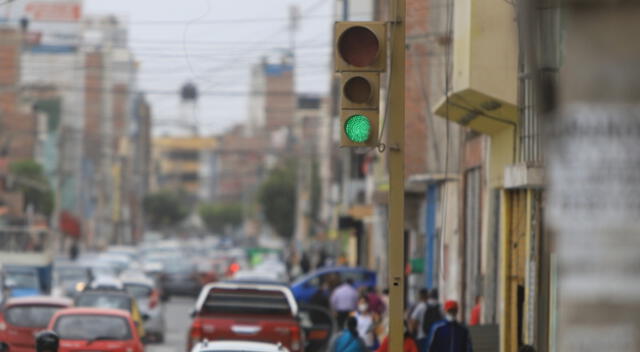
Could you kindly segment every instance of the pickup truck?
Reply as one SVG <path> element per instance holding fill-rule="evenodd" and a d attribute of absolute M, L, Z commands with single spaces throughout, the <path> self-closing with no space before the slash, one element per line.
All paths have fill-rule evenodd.
<path fill-rule="evenodd" d="M 251 283 L 212 283 L 204 286 L 198 298 L 192 315 L 193 319 L 189 331 L 187 351 L 201 341 L 238 340 L 279 343 L 293 352 L 300 352 L 305 348 L 304 333 L 298 317 L 298 306 L 289 288 L 283 285 Z"/>

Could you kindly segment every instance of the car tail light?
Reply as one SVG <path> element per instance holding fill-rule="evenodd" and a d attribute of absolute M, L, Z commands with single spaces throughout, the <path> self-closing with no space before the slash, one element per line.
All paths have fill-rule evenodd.
<path fill-rule="evenodd" d="M 158 291 L 154 289 L 151 294 L 150 296 L 149 303 L 149 308 L 152 309 L 157 306 L 157 305 L 159 301 L 159 295 Z"/>
<path fill-rule="evenodd" d="M 301 351 L 302 345 L 302 340 L 300 328 L 297 326 L 293 326 L 290 328 L 291 338 L 291 346 L 290 346 L 292 351 Z"/>
<path fill-rule="evenodd" d="M 329 333 L 327 330 L 314 330 L 309 333 L 308 338 L 310 340 L 322 340 L 327 338 Z"/>
<path fill-rule="evenodd" d="M 189 343 L 188 350 L 191 350 L 192 347 L 198 343 L 203 339 L 202 324 L 201 320 L 196 318 L 197 319 L 194 319 L 190 330 L 189 337 Z"/>

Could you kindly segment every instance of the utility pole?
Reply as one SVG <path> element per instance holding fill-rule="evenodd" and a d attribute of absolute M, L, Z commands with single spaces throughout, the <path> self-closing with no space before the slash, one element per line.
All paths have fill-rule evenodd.
<path fill-rule="evenodd" d="M 390 295 L 389 308 L 389 335 L 390 351 L 403 351 L 404 331 L 403 321 L 404 309 L 405 266 L 404 209 L 404 176 L 405 120 L 404 116 L 405 110 L 405 12 L 406 0 L 392 0 L 389 15 L 391 61 L 390 65 L 389 104 L 388 110 L 389 114 L 384 117 L 388 122 L 389 129 L 387 138 L 389 178 L 389 193 L 388 212 L 389 216 L 388 245 L 389 291 Z"/>

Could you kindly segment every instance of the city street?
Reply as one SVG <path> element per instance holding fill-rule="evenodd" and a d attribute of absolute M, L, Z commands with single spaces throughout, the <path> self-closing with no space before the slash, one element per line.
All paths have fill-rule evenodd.
<path fill-rule="evenodd" d="M 633 33 L 640 33 L 640 1 L 620 0 L 183 0 L 0 0 L 0 352 L 372 352 L 591 352 L 640 352 L 640 64 L 640 44 L 633 44 Z"/>
<path fill-rule="evenodd" d="M 146 345 L 146 352 L 169 352 L 184 351 L 186 344 L 186 337 L 190 322 L 189 313 L 193 307 L 195 300 L 189 297 L 172 297 L 169 302 L 165 302 L 165 310 L 166 332 L 164 344 L 150 344 Z"/>

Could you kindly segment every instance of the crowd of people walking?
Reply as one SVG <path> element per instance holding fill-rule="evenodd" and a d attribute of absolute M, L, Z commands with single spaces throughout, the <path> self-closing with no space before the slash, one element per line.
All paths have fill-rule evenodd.
<path fill-rule="evenodd" d="M 329 352 L 351 352 L 370 351 L 385 352 L 389 351 L 388 330 L 388 291 L 384 290 L 380 295 L 374 287 L 356 289 L 352 280 L 348 279 L 334 287 L 331 291 L 331 285 L 324 285 L 317 295 L 312 298 L 314 304 L 327 306 L 332 310 L 338 325 L 344 329 L 331 340 Z M 407 311 L 405 318 L 404 352 L 471 352 L 472 348 L 469 330 L 464 324 L 458 320 L 458 302 L 449 300 L 440 305 L 437 289 L 428 290 L 424 289 L 419 291 L 417 303 Z"/>

